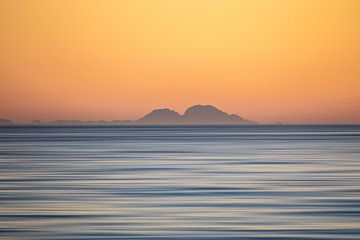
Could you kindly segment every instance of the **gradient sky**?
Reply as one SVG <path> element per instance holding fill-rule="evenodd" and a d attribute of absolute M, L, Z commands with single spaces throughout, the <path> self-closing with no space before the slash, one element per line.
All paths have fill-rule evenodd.
<path fill-rule="evenodd" d="M 97 120 L 136 119 L 154 108 L 169 107 L 182 113 L 188 106 L 195 104 L 212 104 L 226 111 L 261 122 L 316 123 L 360 123 L 360 1 L 356 0 L 272 0 L 171 0 L 135 0 L 103 1 L 79 0 L 43 1 L 0 0 L 0 117 L 18 121 L 67 119 Z"/>

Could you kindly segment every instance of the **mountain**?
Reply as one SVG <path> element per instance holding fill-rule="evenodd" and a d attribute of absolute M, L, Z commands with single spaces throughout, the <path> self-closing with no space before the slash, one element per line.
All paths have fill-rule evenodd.
<path fill-rule="evenodd" d="M 0 119 L 0 124 L 13 124 L 13 122 L 9 120 L 5 119 Z"/>
<path fill-rule="evenodd" d="M 229 114 L 220 110 L 217 108 L 211 105 L 196 105 L 191 107 L 186 110 L 183 116 L 183 122 L 187 123 L 196 124 L 201 123 L 199 124 L 204 124 L 208 123 L 211 124 L 217 123 L 215 124 L 235 123 L 233 124 L 247 122 L 246 120 L 235 114 Z"/>
<path fill-rule="evenodd" d="M 211 105 L 195 105 L 190 107 L 185 111 L 183 115 L 180 114 L 175 111 L 168 108 L 156 109 L 147 114 L 141 118 L 135 121 L 125 120 L 105 121 L 101 120 L 95 121 L 67 120 L 62 119 L 54 121 L 47 122 L 43 122 L 39 120 L 35 120 L 27 124 L 49 125 L 85 125 L 122 124 L 192 124 L 254 124 L 255 122 L 245 119 L 235 114 L 230 114 L 223 111 Z M 0 119 L 0 124 L 12 124 L 11 120 Z"/>
<path fill-rule="evenodd" d="M 211 105 L 194 105 L 186 110 L 184 114 L 182 115 L 172 110 L 167 108 L 163 109 L 158 109 L 154 110 L 140 119 L 134 122 L 136 123 L 147 124 L 251 124 L 255 122 L 244 119 L 239 116 L 235 114 L 230 114 L 226 113 Z"/>
<path fill-rule="evenodd" d="M 167 108 L 163 108 L 165 109 L 158 109 L 154 110 L 140 119 L 134 122 L 138 123 L 142 123 L 161 124 L 175 124 L 180 123 L 181 117 L 181 115 L 180 115 L 176 112 Z"/>

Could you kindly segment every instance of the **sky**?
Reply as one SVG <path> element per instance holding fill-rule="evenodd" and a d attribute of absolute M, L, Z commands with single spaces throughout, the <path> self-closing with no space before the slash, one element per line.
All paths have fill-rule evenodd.
<path fill-rule="evenodd" d="M 188 107 L 195 104 L 212 104 L 225 111 L 263 123 L 281 122 L 288 123 L 360 123 L 360 1 L 356 0 L 145 0 L 94 1 L 90 0 L 0 0 L 0 117 L 17 121 L 69 119 L 92 120 L 136 119 L 156 108 L 170 108 L 182 113 Z"/>

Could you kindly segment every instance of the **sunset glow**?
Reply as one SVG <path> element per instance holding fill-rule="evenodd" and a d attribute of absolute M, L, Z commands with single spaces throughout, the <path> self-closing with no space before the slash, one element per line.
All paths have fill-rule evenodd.
<path fill-rule="evenodd" d="M 270 123 L 279 121 L 289 123 L 360 123 L 360 0 L 318 0 L 312 1 L 268 0 L 198 0 L 76 1 L 26 1 L 0 0 L 0 117 L 18 121 L 68 119 L 93 120 L 136 119 L 155 108 L 169 107 L 181 113 L 188 107 L 195 104 L 212 104 L 224 110 L 259 122 Z"/>

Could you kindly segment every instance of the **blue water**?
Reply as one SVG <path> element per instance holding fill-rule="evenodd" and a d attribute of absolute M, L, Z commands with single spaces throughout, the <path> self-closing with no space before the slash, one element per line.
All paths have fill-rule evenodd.
<path fill-rule="evenodd" d="M 294 126 L 280 125 L 276 126 L 26 126 L 0 127 L 0 239 L 177 239 L 360 239 L 360 126 Z"/>

